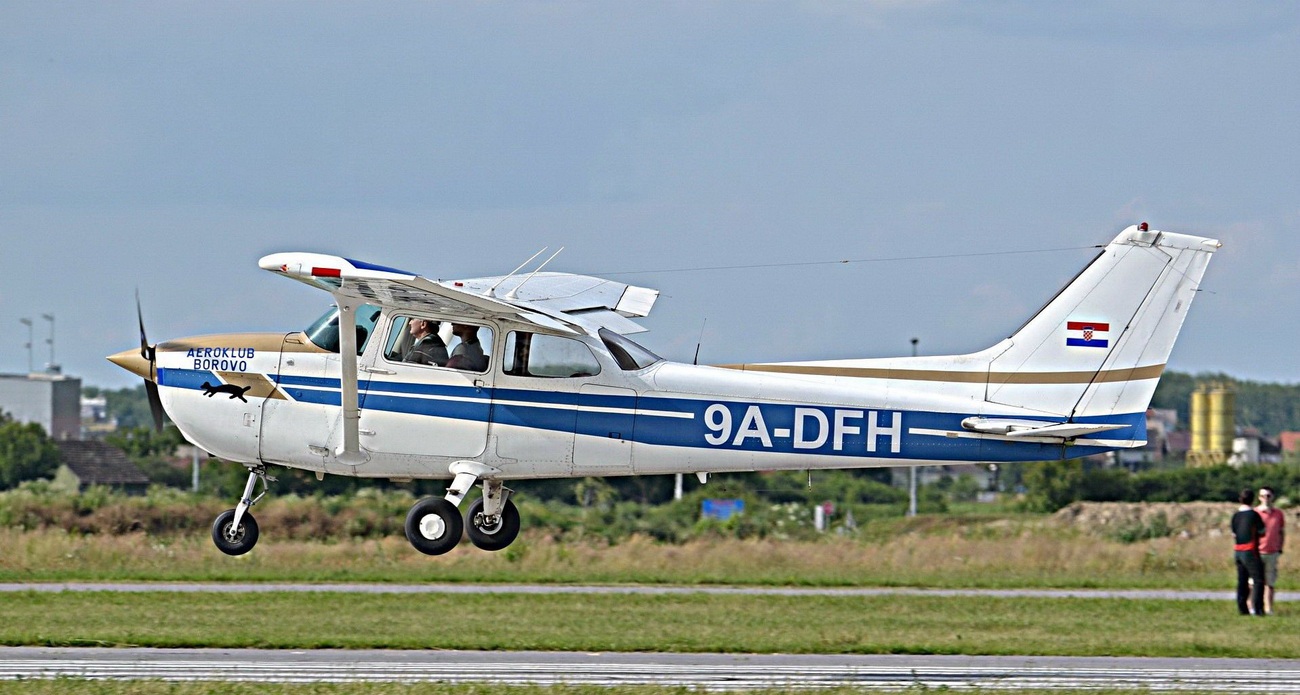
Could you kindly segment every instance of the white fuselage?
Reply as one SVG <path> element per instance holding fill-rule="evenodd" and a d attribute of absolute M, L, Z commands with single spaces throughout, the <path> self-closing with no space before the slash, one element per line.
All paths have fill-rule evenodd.
<path fill-rule="evenodd" d="M 985 402 L 986 384 L 917 369 L 888 379 L 890 360 L 878 361 L 883 370 L 871 377 L 776 373 L 660 362 L 632 371 L 621 369 L 600 340 L 592 336 L 569 336 L 586 343 L 601 364 L 597 374 L 572 377 L 517 376 L 504 372 L 501 340 L 489 349 L 490 367 L 481 373 L 391 361 L 383 357 L 385 314 L 359 360 L 360 443 L 367 460 L 352 466 L 335 457 L 341 443 L 340 356 L 312 345 L 303 334 L 235 334 L 166 342 L 157 347 L 158 382 L 166 411 L 190 439 L 220 458 L 249 463 L 264 462 L 332 474 L 384 478 L 448 478 L 454 461 L 475 461 L 500 470 L 500 479 L 887 466 L 961 462 L 1055 459 L 1140 443 L 1145 436 L 1144 413 L 1129 414 L 1132 432 L 1108 433 L 1108 439 L 1071 444 L 1000 441 L 963 430 L 961 420 L 971 416 L 1053 418 L 1048 414 Z M 511 325 L 491 324 L 495 335 L 505 335 Z"/>

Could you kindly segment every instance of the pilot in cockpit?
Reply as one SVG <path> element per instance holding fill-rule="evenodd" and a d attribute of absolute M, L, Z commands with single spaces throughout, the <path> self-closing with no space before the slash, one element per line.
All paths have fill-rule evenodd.
<path fill-rule="evenodd" d="M 416 318 L 411 318 L 408 323 L 408 330 L 413 339 L 413 343 L 403 358 L 403 362 L 442 366 L 446 365 L 449 357 L 446 345 L 438 333 L 440 322 Z"/>

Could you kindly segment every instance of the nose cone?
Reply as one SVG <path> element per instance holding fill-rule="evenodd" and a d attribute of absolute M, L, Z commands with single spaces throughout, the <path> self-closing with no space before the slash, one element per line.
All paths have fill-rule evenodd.
<path fill-rule="evenodd" d="M 140 350 L 137 348 L 123 351 L 107 357 L 109 361 L 128 371 L 148 380 L 153 380 L 149 361 L 142 356 Z"/>

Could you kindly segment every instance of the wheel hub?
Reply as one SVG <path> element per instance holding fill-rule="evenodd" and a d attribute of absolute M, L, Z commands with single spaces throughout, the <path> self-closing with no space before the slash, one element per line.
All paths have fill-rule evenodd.
<path fill-rule="evenodd" d="M 425 516 L 420 520 L 419 525 L 420 532 L 426 539 L 435 540 L 442 537 L 446 530 L 446 525 L 440 516 L 431 514 Z"/>
<path fill-rule="evenodd" d="M 503 519 L 501 515 L 490 516 L 485 514 L 479 514 L 474 517 L 473 523 L 478 530 L 486 534 L 494 534 L 501 530 L 503 523 Z"/>

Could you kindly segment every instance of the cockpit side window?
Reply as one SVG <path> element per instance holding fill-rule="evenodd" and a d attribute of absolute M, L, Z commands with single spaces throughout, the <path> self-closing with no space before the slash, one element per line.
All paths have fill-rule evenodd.
<path fill-rule="evenodd" d="M 419 364 L 480 373 L 485 372 L 489 365 L 493 341 L 492 327 L 476 324 L 452 322 L 415 316 L 398 315 L 393 317 L 392 326 L 383 355 L 387 361 Z"/>
<path fill-rule="evenodd" d="M 600 372 L 600 365 L 590 348 L 581 341 L 565 337 L 516 331 L 507 334 L 504 359 L 504 372 L 509 375 L 554 378 L 565 378 L 594 376 Z"/>
<path fill-rule="evenodd" d="M 449 358 L 443 322 L 416 316 L 398 316 L 393 319 L 393 325 L 384 355 L 385 359 L 396 362 L 404 362 L 442 367 L 446 365 Z"/>
<path fill-rule="evenodd" d="M 330 352 L 338 353 L 340 349 L 339 330 L 339 312 L 337 306 L 333 305 L 304 331 L 308 339 L 317 346 Z M 369 304 L 362 304 L 356 311 L 357 354 L 362 355 L 381 313 L 380 308 Z"/>
<path fill-rule="evenodd" d="M 598 334 L 621 369 L 625 371 L 635 371 L 645 368 L 663 359 L 645 348 L 625 337 L 602 327 Z"/>

